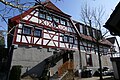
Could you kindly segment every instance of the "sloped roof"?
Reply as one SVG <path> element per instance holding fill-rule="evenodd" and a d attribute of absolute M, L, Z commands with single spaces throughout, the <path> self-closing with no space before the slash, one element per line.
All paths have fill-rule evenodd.
<path fill-rule="evenodd" d="M 59 12 L 63 13 L 60 9 L 55 6 L 50 0 L 49 2 L 45 3 L 42 4 L 44 5 L 45 4 L 47 8 L 49 8 Z"/>
<path fill-rule="evenodd" d="M 104 45 L 105 45 L 113 46 L 113 42 L 112 44 L 109 40 L 106 39 L 103 39 L 102 41 L 102 38 L 99 42 Z M 96 42 L 96 40 L 90 36 L 82 34 L 81 33 L 81 38 L 91 41 Z"/>
<path fill-rule="evenodd" d="M 22 18 L 26 16 L 35 9 L 41 7 L 42 6 L 47 8 L 51 10 L 50 11 L 54 12 L 55 13 L 60 14 L 67 17 L 72 17 L 69 15 L 64 13 L 58 8 L 50 1 L 45 3 L 39 4 L 37 4 L 23 13 L 19 15 L 15 16 L 14 17 L 9 19 L 9 20 L 13 21 L 17 20 L 21 20 Z"/>
<path fill-rule="evenodd" d="M 23 13 L 19 15 L 13 17 L 8 20 L 14 21 L 17 20 L 21 20 L 22 18 L 26 16 L 35 9 L 33 8 L 35 7 L 31 8 Z"/>
<path fill-rule="evenodd" d="M 106 39 L 111 42 L 113 45 L 115 43 L 116 37 L 111 37 Z"/>
<path fill-rule="evenodd" d="M 104 40 L 100 40 L 100 43 L 103 44 L 111 46 L 113 46 L 113 44 L 109 41 L 105 39 Z"/>

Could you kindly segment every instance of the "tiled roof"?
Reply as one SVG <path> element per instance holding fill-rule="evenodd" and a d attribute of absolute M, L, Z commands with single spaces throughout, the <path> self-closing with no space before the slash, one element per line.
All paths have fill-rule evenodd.
<path fill-rule="evenodd" d="M 105 39 L 104 40 L 100 40 L 100 43 L 103 44 L 111 46 L 113 46 L 113 44 L 109 41 Z"/>
<path fill-rule="evenodd" d="M 86 40 L 93 41 L 91 42 L 96 42 L 95 38 L 91 38 L 93 37 L 87 35 L 81 34 L 81 38 L 85 39 Z M 102 43 L 100 44 L 112 46 L 114 45 L 109 41 L 107 39 L 103 39 L 98 42 Z"/>
<path fill-rule="evenodd" d="M 60 9 L 55 6 L 50 0 L 49 2 L 45 3 L 43 3 L 43 6 L 45 4 L 45 7 L 52 9 L 59 12 L 63 13 Z"/>
<path fill-rule="evenodd" d="M 116 37 L 111 37 L 106 39 L 111 42 L 113 45 L 115 43 Z"/>

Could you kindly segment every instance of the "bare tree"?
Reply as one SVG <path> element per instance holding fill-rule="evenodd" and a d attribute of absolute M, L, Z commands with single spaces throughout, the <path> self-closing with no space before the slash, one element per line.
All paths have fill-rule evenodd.
<path fill-rule="evenodd" d="M 101 31 L 102 30 L 103 22 L 102 22 L 104 17 L 105 11 L 103 8 L 103 7 L 96 8 L 92 7 L 92 8 L 86 4 L 84 5 L 86 6 L 81 7 L 81 16 L 80 14 L 82 22 L 86 25 L 90 26 L 92 29 L 92 27 L 96 28 L 96 29 Z M 103 32 L 104 34 L 102 36 L 97 33 L 96 34 L 97 36 L 93 38 L 95 39 L 98 51 L 99 66 L 100 68 L 100 80 L 102 80 L 102 68 L 101 57 L 100 48 L 99 47 L 101 39 L 109 32 L 107 31 Z"/>

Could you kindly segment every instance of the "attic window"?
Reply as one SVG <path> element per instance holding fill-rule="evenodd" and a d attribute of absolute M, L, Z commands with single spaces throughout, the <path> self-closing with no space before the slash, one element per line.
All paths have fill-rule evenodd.
<path fill-rule="evenodd" d="M 86 26 L 87 31 L 87 35 L 90 35 L 89 30 L 88 26 L 87 28 Z"/>
<path fill-rule="evenodd" d="M 83 33 L 83 27 L 84 26 L 80 25 L 80 33 Z"/>
<path fill-rule="evenodd" d="M 61 18 L 61 22 L 60 20 L 61 24 L 66 25 L 66 20 L 62 19 Z"/>
<path fill-rule="evenodd" d="M 47 16 L 47 20 L 52 21 L 52 16 L 48 15 Z"/>
<path fill-rule="evenodd" d="M 59 18 L 57 17 L 55 17 L 53 18 L 55 22 L 59 23 Z"/>
<path fill-rule="evenodd" d="M 39 13 L 39 17 L 45 19 L 45 13 L 41 12 Z"/>

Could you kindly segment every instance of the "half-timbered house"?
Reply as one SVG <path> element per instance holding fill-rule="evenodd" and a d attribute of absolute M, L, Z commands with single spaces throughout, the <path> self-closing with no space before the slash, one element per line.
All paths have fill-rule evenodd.
<path fill-rule="evenodd" d="M 9 20 L 9 29 L 7 30 L 11 30 L 11 34 L 14 34 L 9 37 L 9 41 L 8 45 L 14 45 L 14 49 L 12 58 L 11 67 L 19 65 L 22 66 L 22 70 L 21 77 L 24 78 L 27 76 L 29 76 L 33 78 L 39 78 L 39 79 L 48 74 L 51 78 L 52 77 L 57 75 L 60 78 L 70 70 L 75 71 L 84 66 L 92 68 L 96 67 L 97 69 L 99 66 L 97 61 L 97 51 L 96 44 L 93 37 L 94 37 L 96 36 L 95 32 L 96 32 L 100 35 L 102 35 L 100 31 L 93 28 L 88 27 L 90 26 L 85 26 L 82 24 L 74 22 L 71 20 L 71 16 L 62 12 L 61 10 L 57 8 L 54 4 L 49 1 L 50 2 L 39 4 L 34 4 L 36 5 L 32 8 L 31 8 L 23 13 L 10 19 Z M 105 54 L 112 44 L 109 41 L 106 40 L 102 41 L 100 46 L 101 50 L 102 53 Z M 104 60 L 103 63 L 106 66 L 110 66 L 105 63 L 108 63 L 109 62 L 107 57 L 105 57 L 106 62 Z M 91 38 L 91 34 L 94 36 L 92 37 Z"/>

